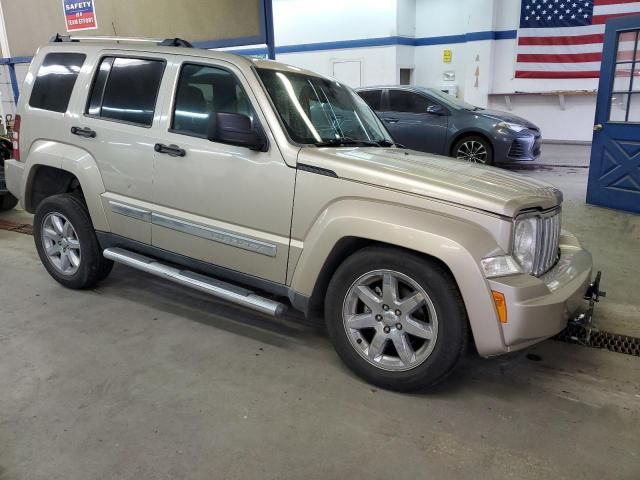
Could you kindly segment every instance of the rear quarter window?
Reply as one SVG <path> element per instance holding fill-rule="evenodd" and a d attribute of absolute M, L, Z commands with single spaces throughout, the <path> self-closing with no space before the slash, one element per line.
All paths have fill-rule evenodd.
<path fill-rule="evenodd" d="M 78 75 L 87 56 L 79 53 L 49 53 L 45 58 L 37 73 L 29 103 L 30 107 L 61 113 L 66 112 Z"/>

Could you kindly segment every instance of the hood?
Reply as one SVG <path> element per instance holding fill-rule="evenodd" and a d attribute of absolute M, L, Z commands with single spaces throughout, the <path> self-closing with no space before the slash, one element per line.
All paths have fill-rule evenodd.
<path fill-rule="evenodd" d="M 528 120 L 518 116 L 503 111 L 497 110 L 484 109 L 474 112 L 480 116 L 493 119 L 499 121 L 504 121 L 521 125 L 534 130 L 540 130 L 538 126 Z"/>
<path fill-rule="evenodd" d="M 397 148 L 321 148 L 310 147 L 301 149 L 298 158 L 298 163 L 331 170 L 340 178 L 369 184 L 465 206 L 506 216 L 513 217 L 521 210 L 531 208 L 550 209 L 562 203 L 562 193 L 549 184 L 493 167 Z"/>

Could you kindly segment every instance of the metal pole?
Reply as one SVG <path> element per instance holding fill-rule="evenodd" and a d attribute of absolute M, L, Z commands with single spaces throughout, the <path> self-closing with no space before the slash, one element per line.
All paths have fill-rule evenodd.
<path fill-rule="evenodd" d="M 266 31 L 266 40 L 268 56 L 269 59 L 274 60 L 276 59 L 275 44 L 274 32 L 273 17 L 273 9 L 272 0 L 264 0 L 265 15 Z"/>
<path fill-rule="evenodd" d="M 9 73 L 13 94 L 16 107 L 17 107 L 19 96 L 19 87 L 16 74 L 15 67 L 15 63 L 8 63 L 7 65 Z"/>

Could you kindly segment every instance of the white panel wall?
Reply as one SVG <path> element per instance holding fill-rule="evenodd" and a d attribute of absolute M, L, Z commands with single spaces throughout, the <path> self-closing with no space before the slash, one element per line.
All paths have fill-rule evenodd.
<path fill-rule="evenodd" d="M 298 45 L 312 43 L 344 41 L 394 36 L 398 35 L 398 10 L 406 11 L 400 4 L 405 6 L 415 5 L 415 0 L 324 0 L 320 3 L 308 0 L 274 0 L 274 26 L 277 45 Z M 333 74 L 332 64 L 337 61 L 360 61 L 362 66 L 362 86 L 380 84 L 394 84 L 398 82 L 396 46 L 373 47 L 277 54 L 278 61 L 309 69 L 328 76 Z M 402 26 L 403 34 L 413 30 L 412 19 L 416 16 L 403 13 Z"/>
<path fill-rule="evenodd" d="M 278 55 L 278 61 L 314 71 L 323 75 L 332 76 L 332 66 L 335 61 L 360 61 L 362 66 L 362 86 L 373 85 L 393 84 L 398 83 L 396 68 L 396 52 L 399 47 L 392 46 L 388 47 L 376 47 L 352 49 L 283 54 Z"/>
<path fill-rule="evenodd" d="M 397 14 L 397 0 L 275 0 L 273 4 L 274 12 L 274 28 L 277 45 L 290 45 L 393 36 L 397 34 L 396 18 Z"/>

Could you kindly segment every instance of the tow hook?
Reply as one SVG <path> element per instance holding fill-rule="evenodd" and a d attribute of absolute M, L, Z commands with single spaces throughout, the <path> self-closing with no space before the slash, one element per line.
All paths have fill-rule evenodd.
<path fill-rule="evenodd" d="M 574 319 L 569 324 L 582 327 L 586 330 L 586 342 L 590 342 L 591 332 L 591 326 L 595 304 L 599 302 L 601 298 L 606 298 L 606 292 L 600 290 L 600 284 L 602 276 L 602 272 L 598 271 L 593 281 L 587 289 L 583 298 L 589 302 L 587 310 L 585 312 L 581 313 Z"/>

